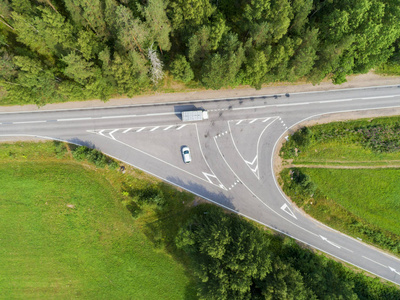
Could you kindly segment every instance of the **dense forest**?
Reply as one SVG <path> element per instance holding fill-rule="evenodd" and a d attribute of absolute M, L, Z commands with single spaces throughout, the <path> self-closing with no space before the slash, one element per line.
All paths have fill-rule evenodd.
<path fill-rule="evenodd" d="M 325 299 L 377 299 L 400 299 L 400 290 L 396 287 L 382 284 L 377 278 L 372 278 L 350 270 L 339 263 L 320 255 L 316 255 L 309 250 L 302 248 L 291 239 L 287 238 L 283 240 L 276 236 L 271 235 L 235 214 L 228 214 L 218 207 L 211 205 L 201 205 L 193 209 L 191 217 L 180 230 L 176 238 L 176 244 L 190 256 L 197 282 L 198 296 L 202 299 L 294 299 L 298 300 Z"/>
<path fill-rule="evenodd" d="M 118 94 L 130 96 L 160 87 L 167 72 L 176 80 L 187 84 L 192 82 L 209 89 L 249 85 L 258 89 L 264 83 L 305 79 L 315 84 L 328 77 L 337 85 L 346 81 L 346 75 L 366 72 L 390 61 L 390 66 L 399 62 L 400 14 L 400 0 L 169 0 L 0 0 L 0 88 L 3 103 L 34 103 L 41 105 L 51 102 L 99 98 L 105 100 Z"/>

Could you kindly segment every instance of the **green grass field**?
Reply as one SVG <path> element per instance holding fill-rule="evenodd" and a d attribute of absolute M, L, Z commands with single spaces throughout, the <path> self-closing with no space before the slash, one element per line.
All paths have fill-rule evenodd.
<path fill-rule="evenodd" d="M 281 180 L 284 184 L 284 190 L 294 201 L 308 213 L 317 219 L 339 230 L 368 241 L 400 255 L 400 150 L 400 117 L 365 119 L 343 122 L 334 122 L 301 129 L 291 136 L 288 142 L 284 144 L 281 150 L 281 156 L 288 160 L 282 164 L 287 167 L 299 167 L 291 171 L 299 172 L 311 178 L 298 183 L 290 177 L 288 169 L 281 171 Z M 314 183 L 308 186 L 307 182 Z"/>
<path fill-rule="evenodd" d="M 400 169 L 324 169 L 302 168 L 303 173 L 308 174 L 321 192 L 330 199 L 332 199 L 342 207 L 356 216 L 378 227 L 398 235 L 400 234 Z"/>
<path fill-rule="evenodd" d="M 42 148 L 53 148 L 48 144 L 21 144 L 15 145 L 4 145 L 0 147 L 0 282 L 1 299 L 69 299 L 73 298 L 90 299 L 191 299 L 195 297 L 187 271 L 164 250 L 154 246 L 135 223 L 130 213 L 121 203 L 120 194 L 99 172 L 84 167 L 73 161 L 27 161 L 33 157 L 38 158 L 43 157 Z M 56 156 L 52 150 L 47 150 L 49 157 Z"/>
<path fill-rule="evenodd" d="M 305 163 L 314 164 L 328 164 L 332 162 L 340 162 L 347 165 L 348 162 L 373 162 L 386 161 L 390 163 L 390 161 L 396 161 L 400 164 L 400 152 L 385 153 L 383 152 L 379 153 L 375 152 L 368 148 L 366 148 L 359 144 L 349 143 L 344 143 L 337 140 L 333 140 L 327 141 L 320 142 L 309 147 L 306 151 L 302 151 L 298 156 L 294 158 L 293 163 L 301 164 Z"/>

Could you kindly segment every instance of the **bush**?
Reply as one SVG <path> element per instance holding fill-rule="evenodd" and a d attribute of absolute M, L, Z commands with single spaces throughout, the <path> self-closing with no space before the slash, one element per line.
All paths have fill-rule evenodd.
<path fill-rule="evenodd" d="M 95 149 L 91 149 L 85 146 L 80 146 L 73 150 L 72 149 L 72 154 L 75 160 L 81 161 L 85 159 L 91 163 L 95 164 L 97 166 L 95 167 L 103 168 L 107 166 L 111 169 L 115 169 L 118 167 L 118 163 L 112 159 L 108 157 L 101 152 Z"/>

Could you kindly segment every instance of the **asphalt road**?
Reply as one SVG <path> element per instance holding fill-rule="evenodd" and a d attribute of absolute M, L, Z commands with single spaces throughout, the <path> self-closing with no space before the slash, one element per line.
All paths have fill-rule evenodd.
<path fill-rule="evenodd" d="M 367 111 L 385 108 L 400 108 L 400 84 L 395 86 L 378 87 L 307 93 L 271 95 L 257 97 L 151 105 L 10 113 L 0 113 L 0 137 L 17 139 L 26 135 L 61 140 L 98 149 L 111 156 L 220 205 L 265 225 L 346 262 L 400 285 L 400 260 L 377 249 L 325 226 L 299 211 L 283 194 L 277 184 L 273 172 L 273 154 L 278 140 L 287 135 L 290 128 L 302 121 L 318 117 L 323 114 L 353 111 Z M 181 122 L 181 111 L 202 108 L 209 110 L 210 120 L 191 123 Z M 192 153 L 192 164 L 183 164 L 180 150 L 183 145 L 189 146 Z"/>

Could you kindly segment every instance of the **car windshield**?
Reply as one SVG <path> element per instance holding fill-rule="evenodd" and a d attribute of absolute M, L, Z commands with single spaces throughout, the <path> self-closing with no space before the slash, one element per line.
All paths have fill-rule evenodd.
<path fill-rule="evenodd" d="M 189 154 L 189 152 L 190 151 L 186 150 L 185 149 L 184 154 Z"/>

